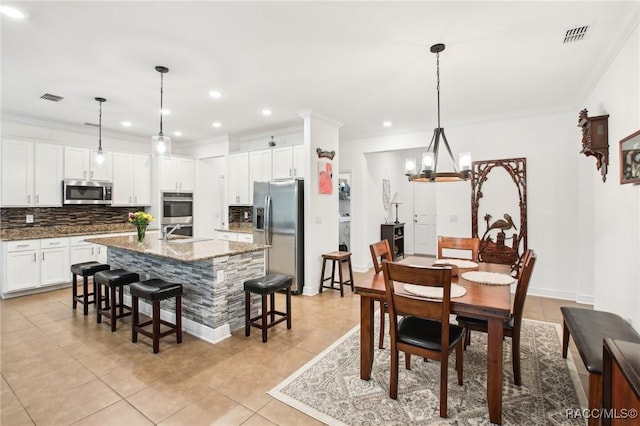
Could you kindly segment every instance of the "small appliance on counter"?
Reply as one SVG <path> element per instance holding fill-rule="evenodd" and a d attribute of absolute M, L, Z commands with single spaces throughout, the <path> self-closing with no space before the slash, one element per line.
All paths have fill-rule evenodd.
<path fill-rule="evenodd" d="M 69 180 L 62 180 L 62 187 L 63 205 L 91 204 L 96 205 L 112 205 L 112 183 L 108 182 Z"/>
<path fill-rule="evenodd" d="M 266 259 L 267 273 L 278 273 L 293 276 L 292 292 L 299 295 L 302 291 L 304 283 L 304 180 L 286 180 L 285 181 L 263 182 L 254 182 L 253 203 L 253 242 L 257 244 L 267 244 L 271 246 L 265 253 Z"/>

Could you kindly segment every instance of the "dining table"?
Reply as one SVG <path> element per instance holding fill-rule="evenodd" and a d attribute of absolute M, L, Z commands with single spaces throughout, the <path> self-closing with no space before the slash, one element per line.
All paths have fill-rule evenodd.
<path fill-rule="evenodd" d="M 511 310 L 511 298 L 510 285 L 495 285 L 478 283 L 464 279 L 461 275 L 452 277 L 452 283 L 456 283 L 466 288 L 466 293 L 462 297 L 451 298 L 451 313 L 486 320 L 488 324 L 487 389 L 488 408 L 490 421 L 495 424 L 502 424 L 502 390 L 503 368 L 503 322 L 510 318 Z M 354 290 L 360 297 L 360 377 L 364 380 L 370 380 L 372 370 L 374 353 L 374 307 L 376 301 L 386 301 L 385 287 L 383 273 L 381 272 L 355 284 Z M 431 267 L 436 259 L 432 257 L 418 256 L 409 256 L 397 262 L 402 264 L 425 267 Z M 510 270 L 510 265 L 478 262 L 478 271 L 492 272 L 508 274 Z M 379 314 L 384 315 L 384 311 Z"/>

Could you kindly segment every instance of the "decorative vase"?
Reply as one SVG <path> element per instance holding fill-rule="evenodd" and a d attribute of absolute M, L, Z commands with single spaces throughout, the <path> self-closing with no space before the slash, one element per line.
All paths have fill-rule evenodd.
<path fill-rule="evenodd" d="M 137 227 L 137 239 L 139 244 L 143 243 L 145 236 L 146 228 L 148 227 L 140 225 L 138 226 Z"/>

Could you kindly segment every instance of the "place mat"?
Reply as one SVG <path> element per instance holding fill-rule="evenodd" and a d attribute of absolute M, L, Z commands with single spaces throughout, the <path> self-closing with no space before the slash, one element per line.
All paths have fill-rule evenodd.
<path fill-rule="evenodd" d="M 404 289 L 409 293 L 419 296 L 427 298 L 442 299 L 443 293 L 442 288 L 438 287 L 431 287 L 416 285 L 408 284 L 404 284 Z M 463 286 L 453 283 L 451 285 L 451 298 L 454 298 L 463 296 L 466 294 L 466 290 Z"/>
<path fill-rule="evenodd" d="M 478 263 L 469 260 L 459 259 L 448 259 L 438 259 L 432 264 L 437 266 L 446 265 L 450 265 L 455 266 L 459 268 L 478 268 Z"/>
<path fill-rule="evenodd" d="M 474 282 L 483 284 L 496 285 L 509 285 L 515 282 L 517 280 L 515 278 L 507 274 L 491 272 L 479 271 L 471 271 L 465 272 L 460 276 L 466 280 Z"/>

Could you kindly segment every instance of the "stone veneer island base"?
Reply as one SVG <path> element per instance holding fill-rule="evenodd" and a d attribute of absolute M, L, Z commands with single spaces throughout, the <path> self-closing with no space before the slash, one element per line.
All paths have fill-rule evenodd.
<path fill-rule="evenodd" d="M 172 282 L 182 283 L 184 291 L 182 302 L 183 329 L 188 333 L 213 343 L 218 342 L 230 336 L 231 331 L 244 327 L 244 281 L 262 276 L 265 272 L 264 253 L 265 245 L 217 240 L 208 240 L 183 243 L 180 239 L 164 241 L 150 238 L 139 244 L 134 237 L 124 237 L 92 238 L 87 241 L 108 246 L 107 260 L 112 269 L 121 268 L 140 274 L 141 279 L 160 278 Z M 171 302 L 161 302 L 162 315 L 171 321 L 175 319 L 175 310 Z M 252 298 L 252 316 L 257 315 L 260 304 L 260 298 Z M 151 311 L 151 305 L 141 303 L 140 310 L 148 315 Z M 130 302 L 129 291 L 125 287 L 125 299 Z"/>

